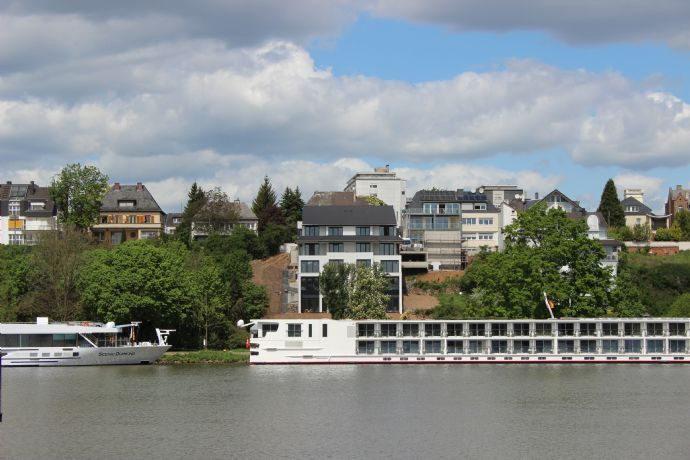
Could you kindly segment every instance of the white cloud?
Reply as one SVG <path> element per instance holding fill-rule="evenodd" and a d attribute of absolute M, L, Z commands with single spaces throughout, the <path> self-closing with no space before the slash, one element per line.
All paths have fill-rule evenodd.
<path fill-rule="evenodd" d="M 655 213 L 663 214 L 664 206 L 667 196 L 666 181 L 658 177 L 634 173 L 624 173 L 618 175 L 613 178 L 618 190 L 619 198 L 624 199 L 624 189 L 642 189 L 644 193 L 644 203 L 652 209 Z"/>

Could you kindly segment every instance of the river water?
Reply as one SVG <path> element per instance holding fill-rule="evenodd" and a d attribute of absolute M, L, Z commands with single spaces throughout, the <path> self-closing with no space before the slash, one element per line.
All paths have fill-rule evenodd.
<path fill-rule="evenodd" d="M 690 458 L 690 366 L 684 365 L 440 365 L 264 366 L 229 366 L 195 365 L 3 369 L 2 399 L 4 419 L 0 426 L 0 459 L 74 458 L 112 459 L 232 458 L 251 459 L 274 458 L 342 458 L 595 459 Z"/>

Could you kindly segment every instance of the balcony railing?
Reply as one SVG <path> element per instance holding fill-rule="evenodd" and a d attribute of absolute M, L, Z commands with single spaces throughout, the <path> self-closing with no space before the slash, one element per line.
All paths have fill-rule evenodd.
<path fill-rule="evenodd" d="M 415 222 L 410 222 L 408 226 L 409 230 L 455 230 L 460 231 L 461 227 L 460 223 L 436 224 L 430 224 L 422 222 L 421 223 Z"/>
<path fill-rule="evenodd" d="M 459 209 L 443 210 L 434 210 L 418 208 L 414 208 L 410 209 L 407 209 L 406 212 L 408 215 L 412 214 L 435 215 L 460 215 L 461 211 Z"/>

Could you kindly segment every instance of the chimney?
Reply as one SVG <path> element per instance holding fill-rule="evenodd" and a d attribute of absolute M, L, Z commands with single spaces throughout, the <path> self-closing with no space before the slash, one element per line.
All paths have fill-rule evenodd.
<path fill-rule="evenodd" d="M 6 183 L 7 185 L 11 185 L 12 183 L 12 181 L 7 181 Z"/>
<path fill-rule="evenodd" d="M 138 191 L 143 191 L 143 187 L 142 182 L 137 182 L 136 189 Z"/>
<path fill-rule="evenodd" d="M 537 192 L 535 192 L 535 200 L 539 200 L 539 193 Z"/>
<path fill-rule="evenodd" d="M 115 182 L 113 185 L 113 190 L 119 190 L 117 191 L 121 190 L 121 187 L 119 182 Z"/>

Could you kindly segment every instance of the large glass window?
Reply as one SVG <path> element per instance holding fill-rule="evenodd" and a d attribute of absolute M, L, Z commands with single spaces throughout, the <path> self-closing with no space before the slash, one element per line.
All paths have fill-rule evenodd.
<path fill-rule="evenodd" d="M 375 342 L 373 341 L 358 341 L 358 354 L 373 354 L 375 350 Z"/>
<path fill-rule="evenodd" d="M 394 354 L 397 352 L 396 341 L 381 341 L 380 344 L 380 353 L 383 354 Z"/>
<path fill-rule="evenodd" d="M 302 334 L 301 329 L 301 324 L 296 324 L 292 323 L 287 325 L 288 327 L 288 337 L 301 337 Z"/>
<path fill-rule="evenodd" d="M 469 323 L 469 335 L 472 336 L 484 336 L 485 334 L 485 324 L 481 323 Z"/>
<path fill-rule="evenodd" d="M 514 323 L 513 326 L 513 335 L 516 336 L 524 336 L 526 337 L 530 335 L 529 328 L 529 323 Z"/>
<path fill-rule="evenodd" d="M 447 353 L 450 354 L 462 354 L 463 352 L 463 341 L 461 340 L 448 340 L 447 343 Z"/>
<path fill-rule="evenodd" d="M 553 342 L 550 340 L 535 340 L 535 352 L 538 353 L 551 353 L 553 348 Z"/>
<path fill-rule="evenodd" d="M 540 336 L 550 336 L 552 333 L 552 324 L 550 323 L 535 323 L 535 335 Z"/>
<path fill-rule="evenodd" d="M 344 243 L 340 242 L 332 242 L 331 244 L 330 242 L 328 248 L 329 252 L 344 252 Z"/>
<path fill-rule="evenodd" d="M 627 336 L 637 336 L 641 335 L 641 327 L 640 323 L 625 323 L 624 326 L 624 335 Z"/>
<path fill-rule="evenodd" d="M 429 324 L 425 324 L 425 336 L 430 337 L 440 337 L 441 335 L 441 324 L 437 323 L 433 323 Z"/>
<path fill-rule="evenodd" d="M 686 351 L 686 340 L 677 340 L 671 339 L 673 340 L 669 340 L 669 352 L 672 353 L 685 353 Z"/>
<path fill-rule="evenodd" d="M 574 340 L 558 340 L 558 353 L 574 353 L 575 350 L 574 345 Z"/>
<path fill-rule="evenodd" d="M 427 353 L 432 353 L 436 354 L 441 353 L 441 341 L 439 340 L 425 340 L 424 343 L 424 352 Z"/>
<path fill-rule="evenodd" d="M 402 326 L 403 336 L 416 337 L 419 335 L 419 324 L 403 324 Z"/>
<path fill-rule="evenodd" d="M 371 231 L 370 227 L 365 227 L 360 226 L 356 227 L 356 235 L 359 236 L 370 236 Z"/>
<path fill-rule="evenodd" d="M 427 214 L 435 213 L 437 209 L 437 203 L 424 203 L 423 206 L 423 211 L 426 215 Z"/>
<path fill-rule="evenodd" d="M 279 324 L 277 323 L 264 323 L 261 325 L 262 331 L 262 337 L 265 337 L 267 333 L 271 332 L 275 332 L 278 330 Z"/>
<path fill-rule="evenodd" d="M 319 311 L 319 277 L 302 277 L 300 280 L 300 291 L 301 311 L 306 312 L 315 312 Z"/>
<path fill-rule="evenodd" d="M 462 225 L 476 225 L 476 218 L 463 218 L 461 219 Z"/>
<path fill-rule="evenodd" d="M 514 340 L 513 343 L 513 352 L 516 353 L 529 353 L 529 340 Z"/>
<path fill-rule="evenodd" d="M 5 348 L 13 348 L 20 347 L 20 339 L 18 334 L 0 334 L 0 347 Z"/>
<path fill-rule="evenodd" d="M 596 323 L 580 323 L 579 325 L 580 335 L 583 336 L 596 336 Z"/>
<path fill-rule="evenodd" d="M 641 340 L 629 339 L 628 339 L 624 341 L 624 347 L 625 353 L 640 353 L 641 351 Z"/>
<path fill-rule="evenodd" d="M 685 331 L 685 324 L 683 323 L 669 323 L 669 335 L 674 336 L 685 336 L 686 332 Z"/>
<path fill-rule="evenodd" d="M 301 272 L 304 273 L 319 273 L 319 261 L 317 260 L 304 260 L 302 261 L 301 262 Z"/>
<path fill-rule="evenodd" d="M 650 336 L 663 336 L 663 323 L 647 323 L 647 335 Z"/>
<path fill-rule="evenodd" d="M 373 324 L 358 324 L 358 336 L 361 337 L 374 337 L 375 333 L 375 325 Z"/>
<path fill-rule="evenodd" d="M 319 255 L 319 244 L 317 243 L 305 243 L 303 246 L 303 255 Z"/>
<path fill-rule="evenodd" d="M 408 354 L 418 354 L 419 352 L 419 341 L 415 341 L 405 340 L 403 341 L 402 342 L 402 347 L 403 353 Z"/>
<path fill-rule="evenodd" d="M 328 227 L 328 236 L 343 236 L 343 227 Z"/>
<path fill-rule="evenodd" d="M 492 323 L 491 326 L 491 335 L 494 336 L 507 336 L 507 323 Z"/>
<path fill-rule="evenodd" d="M 461 323 L 449 323 L 446 325 L 447 329 L 447 335 L 450 336 L 462 336 L 463 334 L 463 324 Z"/>
<path fill-rule="evenodd" d="M 663 353 L 663 340 L 655 339 L 657 340 L 647 340 L 647 353 Z"/>
<path fill-rule="evenodd" d="M 471 340 L 469 341 L 468 342 L 468 353 L 472 354 L 483 353 L 484 349 L 483 345 L 483 341 L 477 340 Z"/>
<path fill-rule="evenodd" d="M 382 236 L 394 236 L 395 232 L 395 227 L 393 226 L 380 226 L 379 235 Z"/>
<path fill-rule="evenodd" d="M 507 353 L 508 349 L 507 344 L 507 340 L 492 340 L 491 343 L 491 353 Z"/>
<path fill-rule="evenodd" d="M 602 326 L 602 335 L 605 336 L 618 336 L 618 324 L 616 323 L 603 323 Z"/>
<path fill-rule="evenodd" d="M 574 336 L 574 324 L 572 323 L 558 323 L 558 332 L 559 336 Z"/>
<path fill-rule="evenodd" d="M 396 260 L 382 260 L 381 263 L 381 267 L 384 273 L 398 273 L 399 271 L 399 262 Z"/>
<path fill-rule="evenodd" d="M 358 242 L 356 243 L 355 244 L 355 248 L 356 252 L 371 252 L 371 244 L 368 242 Z"/>
<path fill-rule="evenodd" d="M 397 334 L 397 324 L 393 323 L 384 323 L 380 325 L 381 331 L 381 336 L 384 337 L 395 337 Z"/>
<path fill-rule="evenodd" d="M 608 339 L 610 340 L 602 340 L 602 352 L 606 354 L 613 353 L 618 353 L 619 351 L 619 345 L 618 340 L 612 340 Z"/>
<path fill-rule="evenodd" d="M 303 227 L 303 235 L 306 236 L 319 236 L 319 226 L 315 226 L 309 225 Z"/>
<path fill-rule="evenodd" d="M 596 347 L 596 340 L 580 340 L 580 352 L 583 353 L 596 353 L 597 348 Z"/>
<path fill-rule="evenodd" d="M 478 221 L 479 225 L 493 225 L 493 218 L 480 218 Z"/>
<path fill-rule="evenodd" d="M 379 246 L 380 255 L 396 255 L 395 250 L 395 244 L 393 243 L 380 243 Z"/>

